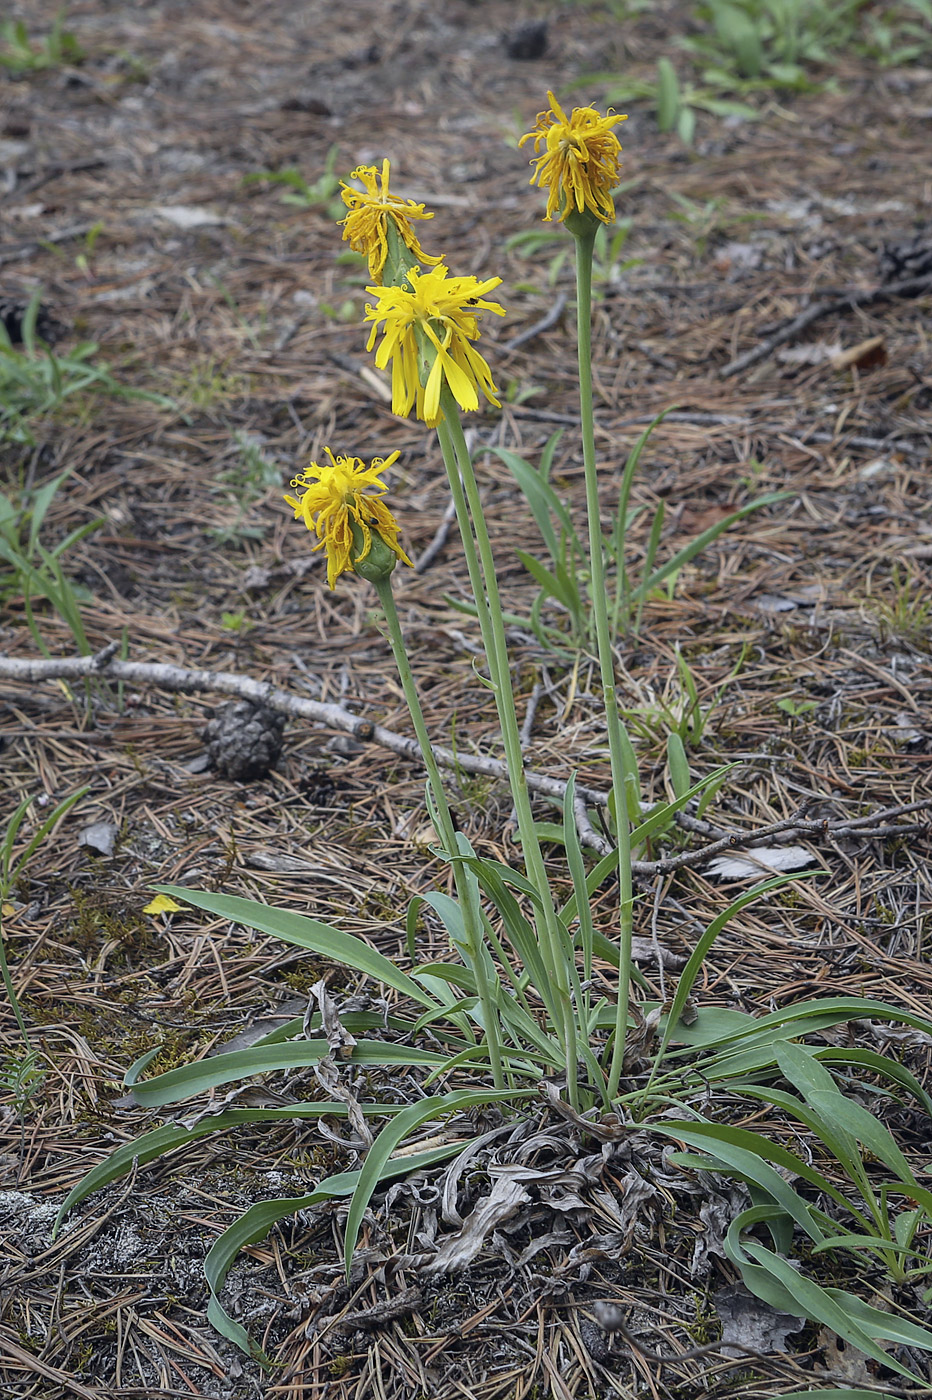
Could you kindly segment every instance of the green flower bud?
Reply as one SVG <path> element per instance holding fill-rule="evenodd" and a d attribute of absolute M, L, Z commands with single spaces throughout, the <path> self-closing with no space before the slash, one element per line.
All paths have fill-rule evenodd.
<path fill-rule="evenodd" d="M 383 285 L 401 287 L 409 290 L 408 274 L 412 267 L 419 266 L 419 244 L 416 251 L 407 245 L 397 225 L 392 219 L 387 219 L 385 232 L 387 255 L 382 277 Z M 425 259 L 433 263 L 436 259 Z"/>
<path fill-rule="evenodd" d="M 365 551 L 365 537 L 362 529 L 357 522 L 352 522 L 353 546 L 350 554 L 353 571 L 362 578 L 375 584 L 388 579 L 397 562 L 397 556 L 375 528 L 370 527 L 369 534 L 370 539 L 368 551 Z"/>
<path fill-rule="evenodd" d="M 562 220 L 566 228 L 577 238 L 584 239 L 593 237 L 603 221 L 587 208 L 583 210 L 573 209 L 565 213 Z"/>

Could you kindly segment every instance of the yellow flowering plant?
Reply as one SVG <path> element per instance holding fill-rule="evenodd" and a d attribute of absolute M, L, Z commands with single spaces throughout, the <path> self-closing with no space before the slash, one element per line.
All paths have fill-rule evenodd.
<path fill-rule="evenodd" d="M 568 118 L 552 92 L 548 92 L 550 108 L 538 115 L 535 128 L 520 138 L 519 147 L 532 140 L 537 154 L 534 161 L 535 170 L 531 180 L 547 190 L 546 220 L 550 222 L 556 212 L 563 223 L 573 214 L 589 214 L 601 223 L 614 223 L 615 213 L 612 192 L 618 184 L 621 146 L 612 128 L 628 117 L 610 113 L 605 117 L 592 107 L 575 108 Z"/>
<path fill-rule="evenodd" d="M 325 451 L 330 461 L 322 466 L 315 462 L 291 481 L 292 488 L 304 490 L 300 497 L 285 496 L 286 502 L 293 507 L 295 516 L 317 535 L 319 542 L 314 549 L 326 551 L 328 584 L 333 590 L 340 575 L 347 571 L 357 571 L 357 564 L 369 555 L 374 532 L 397 558 L 410 565 L 411 561 L 398 543 L 398 526 L 391 512 L 380 497 L 388 487 L 379 478 L 401 455 L 396 451 L 386 459 L 374 458 L 368 467 L 357 457 L 335 456 L 328 446 Z M 362 538 L 362 548 L 354 549 L 354 531 Z"/>
<path fill-rule="evenodd" d="M 431 889 L 412 900 L 405 920 L 410 970 L 335 925 L 242 897 L 157 886 L 158 893 L 269 935 L 368 977 L 394 995 L 390 1006 L 338 1013 L 322 980 L 312 989 L 308 1011 L 243 1050 L 224 1052 L 143 1080 L 154 1050 L 137 1060 L 125 1078 L 138 1103 L 157 1108 L 261 1073 L 329 1064 L 422 1070 L 423 1097 L 409 1103 L 358 1103 L 352 1095 L 276 1107 L 233 1106 L 164 1125 L 117 1149 L 68 1195 L 60 1215 L 116 1177 L 198 1137 L 249 1122 L 346 1116 L 368 1144 L 359 1169 L 329 1178 L 307 1195 L 255 1204 L 215 1242 L 204 1265 L 210 1289 L 208 1318 L 225 1336 L 264 1363 L 269 1359 L 219 1302 L 219 1290 L 240 1248 L 263 1237 L 277 1220 L 326 1200 L 350 1198 L 343 1239 L 348 1273 L 367 1206 L 379 1184 L 463 1151 L 461 1136 L 397 1158 L 397 1148 L 435 1120 L 493 1103 L 512 1107 L 552 1098 L 582 1130 L 602 1116 L 609 1135 L 636 1124 L 705 1151 L 700 1164 L 751 1180 L 763 1202 L 741 1216 L 729 1249 L 751 1290 L 800 1305 L 789 1269 L 741 1231 L 766 1221 L 778 1242 L 788 1216 L 827 1248 L 827 1227 L 769 1163 L 792 1170 L 793 1153 L 702 1117 L 711 1085 L 736 1084 L 752 1095 L 752 1077 L 785 1074 L 801 1089 L 801 1121 L 812 1121 L 811 1098 L 830 1094 L 832 1046 L 785 1046 L 852 1017 L 875 1016 L 932 1031 L 932 1022 L 893 1007 L 848 997 L 791 1006 L 761 1018 L 711 1007 L 682 1016 L 714 938 L 745 905 L 792 877 L 776 877 L 746 892 L 710 920 L 667 1003 L 631 1006 L 632 844 L 666 828 L 672 817 L 725 769 L 694 785 L 681 769 L 675 799 L 641 815 L 632 752 L 620 722 L 607 618 L 594 450 L 585 268 L 594 226 L 611 216 L 617 119 L 579 108 L 567 119 L 551 94 L 551 111 L 538 119 L 535 146 L 547 145 L 533 177 L 548 187 L 548 218 L 559 209 L 579 248 L 579 363 L 595 628 L 612 772 L 614 845 L 588 870 L 578 830 L 587 797 L 571 775 L 563 796 L 561 837 L 572 894 L 561 902 L 541 847 L 541 828 L 530 803 L 495 556 L 458 410 L 497 402 L 489 365 L 475 349 L 479 313 L 505 314 L 503 306 L 485 299 L 501 279 L 451 276 L 444 262 L 424 271 L 401 221 L 405 201 L 387 201 L 387 162 L 381 191 L 367 181 L 367 198 L 384 198 L 385 220 L 371 222 L 367 253 L 381 266 L 366 314 L 378 366 L 392 365 L 393 409 L 435 424 L 456 512 L 505 753 L 523 869 L 478 856 L 454 820 L 412 672 L 391 585 L 397 562 L 409 563 L 383 478 L 400 453 L 365 460 L 331 451 L 294 478 L 286 501 L 326 554 L 328 584 L 352 573 L 375 586 L 427 775 L 425 802 L 437 836 L 435 855 L 450 867 L 455 893 Z M 849 1116 L 843 1148 L 862 1141 L 899 1172 L 896 1190 L 932 1216 L 932 1196 L 904 1172 L 878 1133 L 869 1137 L 864 1114 Z M 418 918 L 427 908 L 449 935 L 450 957 L 425 963 L 417 955 Z M 609 937 L 594 925 L 592 894 L 618 875 L 617 936 Z M 932 1109 L 932 1099 L 906 1069 L 875 1056 L 862 1062 Z M 875 1357 L 878 1321 L 862 1307 L 840 1333 Z M 892 1221 L 885 1205 L 871 1216 L 896 1239 L 872 1246 L 888 1260 L 919 1225 Z M 836 1318 L 810 1289 L 806 1315 Z M 658 1119 L 671 1102 L 680 1116 L 674 1125 Z M 618 970 L 614 995 L 607 990 L 606 968 Z M 374 1138 L 366 1124 L 378 1116 L 385 1123 Z"/>
<path fill-rule="evenodd" d="M 478 408 L 480 391 L 488 402 L 500 408 L 488 363 L 472 344 L 479 338 L 478 313 L 487 311 L 499 316 L 506 313 L 499 303 L 486 300 L 484 295 L 500 285 L 500 277 L 480 281 L 473 276 L 452 277 L 444 264 L 424 273 L 414 266 L 406 270 L 402 284 L 367 288 L 377 299 L 375 305 L 366 305 L 366 319 L 372 323 L 367 349 L 372 350 L 382 329 L 382 337 L 374 361 L 381 370 L 391 364 L 393 412 L 406 417 L 414 407 L 417 417 L 433 428 L 442 419 L 441 390 L 446 386 L 459 406 L 468 411 Z"/>
<path fill-rule="evenodd" d="M 344 230 L 343 237 L 354 251 L 362 253 L 367 259 L 370 275 L 373 281 L 380 284 L 389 250 L 391 230 L 396 232 L 416 263 L 437 264 L 442 260 L 423 251 L 411 222 L 435 217 L 423 205 L 391 194 L 389 189 L 390 163 L 385 158 L 380 174 L 373 166 L 359 166 L 350 176 L 364 185 L 361 192 L 341 180 L 341 197 L 349 212 L 340 222 Z"/>

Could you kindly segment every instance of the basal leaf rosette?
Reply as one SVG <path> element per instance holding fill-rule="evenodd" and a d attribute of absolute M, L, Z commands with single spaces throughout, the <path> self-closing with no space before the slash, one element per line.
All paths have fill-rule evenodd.
<path fill-rule="evenodd" d="M 411 561 L 398 543 L 399 527 L 392 513 L 380 497 L 388 488 L 380 479 L 382 473 L 395 463 L 401 453 L 396 451 L 387 458 L 373 458 L 368 466 L 357 456 L 336 456 L 328 446 L 325 451 L 329 460 L 322 465 L 315 462 L 290 481 L 293 488 L 303 490 L 303 496 L 284 496 L 294 513 L 320 540 L 314 550 L 326 549 L 328 583 L 332 590 L 342 572 L 357 572 L 369 578 L 372 570 L 357 567 L 370 557 L 379 559 L 379 569 L 389 573 L 397 558 L 410 565 Z"/>
<path fill-rule="evenodd" d="M 375 166 L 360 166 L 352 172 L 351 178 L 360 181 L 365 188 L 360 192 L 341 181 L 343 202 L 350 212 L 339 222 L 343 229 L 343 237 L 354 251 L 361 253 L 367 258 L 370 276 L 375 283 L 382 284 L 385 266 L 390 250 L 390 235 L 392 226 L 415 262 L 431 265 L 439 263 L 442 259 L 424 253 L 411 221 L 432 219 L 434 215 L 426 210 L 423 204 L 391 194 L 389 189 L 390 161 L 384 158 L 380 175 Z"/>
<path fill-rule="evenodd" d="M 376 305 L 366 305 L 366 319 L 373 323 L 367 346 L 372 351 L 382 327 L 382 339 L 376 352 L 375 364 L 384 370 L 391 362 L 393 413 L 406 417 L 414 407 L 417 417 L 433 428 L 444 418 L 440 403 L 442 389 L 447 386 L 458 405 L 467 412 L 478 409 L 480 391 L 495 407 L 501 407 L 488 364 L 472 343 L 480 337 L 478 318 L 482 311 L 504 316 L 506 310 L 498 303 L 486 300 L 484 296 L 502 283 L 500 278 L 451 277 L 443 263 L 428 272 L 412 266 L 403 285 L 390 287 L 370 286 L 366 290 L 377 298 Z"/>
<path fill-rule="evenodd" d="M 610 112 L 604 116 L 592 107 L 575 108 L 569 118 L 552 92 L 547 92 L 551 108 L 538 115 L 535 128 L 521 137 L 519 145 L 532 140 L 537 155 L 533 162 L 535 169 L 530 182 L 547 191 L 546 221 L 551 221 L 555 213 L 574 233 L 571 216 L 587 214 L 604 223 L 612 223 L 616 216 L 611 192 L 618 185 L 621 147 L 612 127 L 628 118 Z"/>

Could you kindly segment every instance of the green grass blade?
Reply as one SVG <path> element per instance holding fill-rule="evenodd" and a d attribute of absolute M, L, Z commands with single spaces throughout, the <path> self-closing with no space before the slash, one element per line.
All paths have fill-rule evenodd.
<path fill-rule="evenodd" d="M 668 132 L 673 129 L 680 106 L 680 93 L 677 75 L 670 60 L 662 56 L 658 61 L 657 114 L 658 125 L 661 132 Z"/>
<path fill-rule="evenodd" d="M 135 1164 L 144 1165 L 210 1133 L 226 1131 L 243 1124 L 307 1119 L 311 1120 L 326 1116 L 347 1117 L 347 1106 L 341 1102 L 303 1103 L 273 1108 L 236 1108 L 206 1115 L 189 1126 L 179 1121 L 160 1126 L 121 1146 L 89 1171 L 68 1194 L 59 1211 L 54 1228 L 56 1232 L 63 1219 L 87 1197 L 130 1171 Z M 362 1112 L 368 1116 L 384 1116 L 401 1111 L 398 1105 L 362 1105 Z"/>
<path fill-rule="evenodd" d="M 21 870 L 41 843 L 54 827 L 90 790 L 89 786 L 84 786 L 58 804 L 54 810 L 43 822 L 30 839 L 25 849 L 17 859 L 13 868 L 15 874 Z"/>
<path fill-rule="evenodd" d="M 34 799 L 31 795 L 21 801 L 11 817 L 5 831 L 0 851 L 0 865 L 4 886 L 4 895 L 9 881 L 12 864 L 12 852 L 18 832 L 25 815 Z"/>
<path fill-rule="evenodd" d="M 678 733 L 672 732 L 668 735 L 667 744 L 667 765 L 675 798 L 688 800 L 688 794 L 692 785 L 689 764 L 682 738 Z"/>
<path fill-rule="evenodd" d="M 774 1028 L 787 1027 L 795 1039 L 846 1021 L 871 1018 L 902 1023 L 932 1035 L 932 1021 L 915 1013 L 887 1004 L 868 999 L 846 998 L 826 998 L 792 1005 L 761 1018 L 745 1017 L 746 1030 L 738 1027 L 734 1031 L 723 1036 L 719 1043 L 724 1047 L 730 1044 L 735 1052 L 745 1047 L 739 1043 L 766 1039 Z M 687 1043 L 689 1038 L 688 1029 L 683 1028 L 679 1038 Z M 757 886 L 759 892 L 765 886 Z"/>
<path fill-rule="evenodd" d="M 580 597 L 574 583 L 564 569 L 561 577 L 555 572 L 549 570 L 525 550 L 515 550 L 516 555 L 522 565 L 540 586 L 545 595 L 553 597 L 572 614 L 578 612 L 580 605 Z"/>
<path fill-rule="evenodd" d="M 735 900 L 711 922 L 699 940 L 680 976 L 669 1014 L 666 1019 L 650 1077 L 652 1081 L 665 1054 L 684 1007 L 707 954 L 719 934 L 729 921 L 747 905 L 766 893 L 790 882 L 795 877 L 784 875 L 765 881 L 745 892 Z"/>
<path fill-rule="evenodd" d="M 917 1346 L 928 1351 L 932 1350 L 932 1332 L 906 1318 L 872 1307 L 860 1298 L 845 1291 L 827 1287 L 826 1293 L 845 1308 L 854 1320 L 869 1336 L 904 1346 Z"/>
<path fill-rule="evenodd" d="M 542 471 L 537 471 L 518 454 L 508 449 L 498 447 L 483 448 L 482 451 L 493 451 L 510 470 L 526 499 L 552 560 L 556 562 L 559 557 L 557 534 L 553 526 L 553 518 L 557 520 L 568 538 L 574 541 L 579 549 L 579 543 L 572 518 L 563 502 L 547 480 L 552 459 L 552 450 L 542 463 Z M 557 443 L 551 438 L 554 448 Z"/>
<path fill-rule="evenodd" d="M 841 1388 L 799 1391 L 787 1393 L 781 1393 L 780 1400 L 811 1400 L 814 1396 L 819 1400 L 896 1400 L 893 1396 L 873 1390 Z"/>
<path fill-rule="evenodd" d="M 631 601 L 635 604 L 648 597 L 655 587 L 670 574 L 680 569 L 735 523 L 755 511 L 788 498 L 793 493 L 785 492 L 772 492 L 765 495 L 731 513 L 696 537 L 662 566 L 649 575 L 632 594 Z"/>
<path fill-rule="evenodd" d="M 594 929 L 590 905 L 586 890 L 586 871 L 574 813 L 575 789 L 575 773 L 572 773 L 566 785 L 563 809 L 564 842 L 575 895 L 579 924 L 579 941 L 582 952 L 584 981 L 591 980 L 594 942 Z"/>
<path fill-rule="evenodd" d="M 907 1091 L 922 1105 L 928 1115 L 932 1118 L 932 1098 L 908 1068 L 897 1061 L 869 1049 L 825 1047 L 814 1047 L 814 1052 L 820 1062 L 850 1069 L 854 1065 L 862 1065 L 881 1077 L 886 1078 Z"/>
<path fill-rule="evenodd" d="M 754 1241 L 743 1241 L 742 1246 L 747 1255 L 766 1270 L 785 1288 L 799 1308 L 807 1317 L 828 1327 L 838 1336 L 859 1349 L 878 1363 L 912 1380 L 917 1380 L 916 1376 L 876 1343 L 866 1329 L 856 1320 L 857 1310 L 849 1304 L 858 1302 L 852 1295 L 835 1290 L 830 1292 L 799 1272 L 786 1260 Z M 932 1347 L 932 1335 L 926 1334 L 925 1347 Z"/>
<path fill-rule="evenodd" d="M 632 828 L 631 841 L 633 846 L 641 845 L 659 829 L 664 827 L 672 816 L 686 806 L 692 798 L 720 777 L 726 775 L 736 765 L 726 765 L 700 780 L 672 802 L 659 804 L 652 809 L 644 820 Z"/>
<path fill-rule="evenodd" d="M 780 1174 L 768 1165 L 772 1161 L 820 1189 L 833 1192 L 823 1175 L 782 1146 L 746 1129 L 733 1128 L 723 1124 L 700 1121 L 692 1123 L 680 1122 L 668 1124 L 654 1121 L 650 1125 L 650 1130 L 683 1142 L 720 1160 L 725 1167 L 754 1182 L 816 1242 L 825 1237 L 825 1232 L 819 1227 L 806 1203 Z"/>
<path fill-rule="evenodd" d="M 653 570 L 654 561 L 659 547 L 665 515 L 665 503 L 662 499 L 655 512 L 645 553 L 643 568 L 644 574 L 649 577 Z M 636 606 L 633 630 L 635 637 L 639 636 L 644 606 L 648 595 L 637 590 L 634 599 Z"/>

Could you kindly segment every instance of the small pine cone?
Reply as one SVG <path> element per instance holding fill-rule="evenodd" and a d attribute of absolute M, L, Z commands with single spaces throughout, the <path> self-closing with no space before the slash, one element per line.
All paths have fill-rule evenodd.
<path fill-rule="evenodd" d="M 508 58 L 521 61 L 529 61 L 541 58 L 546 52 L 548 40 L 548 25 L 546 20 L 526 22 L 502 37 Z"/>
<path fill-rule="evenodd" d="M 24 342 L 24 326 L 29 305 L 28 299 L 22 299 L 0 297 L 0 320 L 12 346 L 21 346 Z M 62 339 L 67 332 L 66 328 L 51 315 L 40 304 L 35 323 L 35 333 L 40 340 L 51 345 Z"/>
<path fill-rule="evenodd" d="M 275 765 L 282 751 L 285 716 L 264 706 L 241 699 L 224 705 L 206 727 L 203 736 L 212 767 L 224 778 L 245 782 L 265 777 Z"/>

